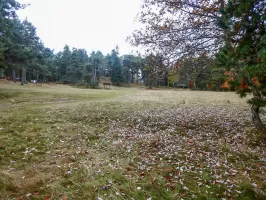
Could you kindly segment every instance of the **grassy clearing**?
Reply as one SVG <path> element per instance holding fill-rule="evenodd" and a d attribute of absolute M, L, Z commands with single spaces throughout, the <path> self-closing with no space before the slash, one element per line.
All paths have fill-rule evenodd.
<path fill-rule="evenodd" d="M 1 83 L 0 89 L 0 187 L 1 199 L 137 199 L 265 199 L 266 179 L 266 170 L 265 137 L 254 131 L 249 118 L 249 107 L 233 93 L 225 93 L 165 90 L 147 90 L 139 88 L 114 88 L 110 90 L 88 90 L 59 85 L 22 85 Z"/>

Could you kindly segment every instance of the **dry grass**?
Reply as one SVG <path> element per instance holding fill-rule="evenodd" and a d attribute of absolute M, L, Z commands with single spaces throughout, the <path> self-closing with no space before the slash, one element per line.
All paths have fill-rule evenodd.
<path fill-rule="evenodd" d="M 265 174 L 266 164 L 264 136 L 254 131 L 249 119 L 249 108 L 244 99 L 240 99 L 234 93 L 226 92 L 202 92 L 183 90 L 148 90 L 140 88 L 113 88 L 109 90 L 93 90 L 73 88 L 69 86 L 50 84 L 21 86 L 13 83 L 0 83 L 0 187 L 1 199 L 156 199 L 265 199 L 266 178 Z"/>

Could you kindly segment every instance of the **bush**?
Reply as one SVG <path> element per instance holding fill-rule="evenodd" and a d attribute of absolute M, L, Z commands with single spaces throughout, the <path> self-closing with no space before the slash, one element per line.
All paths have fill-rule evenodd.
<path fill-rule="evenodd" d="M 79 82 L 75 84 L 76 87 L 87 88 L 96 89 L 100 89 L 99 84 L 98 82 L 90 83 L 83 82 Z"/>
<path fill-rule="evenodd" d="M 130 87 L 130 84 L 122 83 L 124 84 L 119 85 L 122 87 Z"/>
<path fill-rule="evenodd" d="M 100 87 L 99 88 L 99 83 L 97 82 L 92 82 L 94 83 L 89 83 L 88 86 L 89 88 L 94 89 L 99 89 Z"/>
<path fill-rule="evenodd" d="M 87 85 L 87 83 L 83 82 L 79 82 L 75 84 L 75 86 L 82 87 L 86 87 Z"/>

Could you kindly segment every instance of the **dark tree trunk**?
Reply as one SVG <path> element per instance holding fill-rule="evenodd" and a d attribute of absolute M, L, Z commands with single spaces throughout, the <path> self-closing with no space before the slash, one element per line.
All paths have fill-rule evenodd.
<path fill-rule="evenodd" d="M 39 75 L 40 77 L 39 72 L 37 69 L 36 74 L 36 85 L 39 81 Z"/>
<path fill-rule="evenodd" d="M 15 68 L 12 68 L 12 79 L 15 83 L 16 81 L 16 72 Z"/>
<path fill-rule="evenodd" d="M 95 83 L 97 82 L 97 69 L 95 67 L 93 70 L 92 82 Z"/>
<path fill-rule="evenodd" d="M 22 76 L 21 85 L 24 85 L 26 82 L 26 69 L 24 66 L 22 69 Z"/>
<path fill-rule="evenodd" d="M 260 106 L 254 105 L 252 105 L 251 109 L 252 117 L 252 121 L 255 127 L 259 130 L 266 133 L 266 128 L 264 124 L 262 122 L 260 118 Z"/>
<path fill-rule="evenodd" d="M 131 83 L 134 83 L 134 74 L 135 73 L 131 72 Z"/>

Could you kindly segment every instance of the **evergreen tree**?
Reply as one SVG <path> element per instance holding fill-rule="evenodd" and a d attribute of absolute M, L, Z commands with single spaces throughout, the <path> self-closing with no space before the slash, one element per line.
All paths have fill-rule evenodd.
<path fill-rule="evenodd" d="M 112 51 L 111 55 L 112 61 L 112 80 L 113 84 L 117 85 L 118 86 L 122 84 L 123 82 L 123 80 L 122 71 L 120 58 L 117 56 L 119 55 L 118 48 L 117 48 L 113 50 Z"/>
<path fill-rule="evenodd" d="M 40 74 L 41 77 L 40 78 L 43 82 L 45 78 L 49 82 L 53 82 L 57 81 L 57 73 L 55 63 L 55 56 L 52 50 L 43 46 L 41 53 L 40 60 L 41 58 L 42 66 L 45 66 L 45 68 L 41 68 L 41 69 L 43 73 Z M 36 79 L 37 81 L 39 80 L 37 79 Z"/>
<path fill-rule="evenodd" d="M 12 34 L 12 27 L 13 29 L 12 19 L 14 19 L 17 17 L 16 12 L 16 10 L 20 9 L 23 6 L 16 1 L 14 0 L 1 0 L 0 3 L 0 61 L 3 61 L 4 59 L 4 51 L 5 51 L 7 47 L 6 46 L 9 42 L 10 44 L 10 37 Z M 0 68 L 2 67 L 3 69 L 4 65 L 3 63 L 1 64 L 0 62 Z"/>
<path fill-rule="evenodd" d="M 68 45 L 65 45 L 62 53 L 61 51 L 58 55 L 59 56 L 57 60 L 58 68 L 58 75 L 59 81 L 67 81 L 66 75 L 68 66 L 70 66 L 71 62 L 71 51 Z"/>
<path fill-rule="evenodd" d="M 21 22 L 17 17 L 16 10 L 26 7 L 13 0 L 5 0 L 0 2 L 0 59 L 1 77 L 3 72 L 7 76 L 11 76 L 14 81 L 20 78 L 22 84 L 26 83 L 26 80 L 49 81 L 60 81 L 73 84 L 81 82 L 89 84 L 92 83 L 98 83 L 101 76 L 111 77 L 114 84 L 119 85 L 123 84 L 123 78 L 121 62 L 117 47 L 112 53 L 105 56 L 99 51 L 91 53 L 90 58 L 84 49 L 73 48 L 72 51 L 66 44 L 62 51 L 55 54 L 41 42 L 36 33 L 36 28 L 27 20 Z M 130 55 L 123 57 L 124 61 L 123 69 L 127 69 L 128 75 L 125 79 L 129 82 L 133 82 L 136 75 L 138 76 L 138 72 L 140 66 L 137 60 L 140 59 Z"/>
<path fill-rule="evenodd" d="M 90 56 L 90 63 L 92 67 L 92 81 L 93 83 L 97 83 L 99 82 L 99 78 L 102 71 L 103 73 L 103 63 L 104 57 L 102 53 L 102 52 L 99 51 L 95 52 L 93 51 Z"/>
<path fill-rule="evenodd" d="M 13 19 L 12 22 L 13 26 L 12 31 L 12 36 L 10 36 L 10 40 L 6 44 L 6 49 L 4 53 L 4 62 L 7 67 L 12 68 L 12 76 L 14 81 L 15 81 L 17 76 L 15 72 L 19 70 L 23 71 L 22 72 L 21 79 L 23 85 L 26 81 L 26 73 L 28 68 L 29 70 L 32 65 L 38 54 L 39 49 L 38 49 L 40 44 L 39 39 L 36 34 L 36 30 L 34 26 L 29 22 L 26 20 L 22 22 L 21 21 L 17 19 Z"/>
<path fill-rule="evenodd" d="M 123 76 L 126 83 L 135 83 L 133 82 L 138 81 L 139 73 L 139 72 L 143 67 L 142 62 L 142 58 L 139 56 L 129 55 L 125 55 L 121 57 L 122 62 L 123 66 L 122 65 Z M 137 78 L 137 80 L 134 79 Z"/>
<path fill-rule="evenodd" d="M 236 86 L 237 91 L 243 98 L 247 93 L 250 89 L 254 97 L 248 101 L 251 104 L 252 118 L 254 125 L 259 129 L 266 132 L 266 129 L 260 118 L 259 112 L 261 107 L 266 106 L 266 47 L 266 9 L 264 0 L 229 0 L 225 8 L 220 10 L 222 15 L 219 25 L 224 30 L 225 36 L 225 44 L 217 56 L 217 61 L 218 65 L 226 67 L 229 70 L 231 70 L 234 80 L 232 84 Z M 246 88 L 242 86 L 246 84 Z"/>
<path fill-rule="evenodd" d="M 112 56 L 109 54 L 107 54 L 104 58 L 103 65 L 102 76 L 108 77 L 112 77 Z"/>

